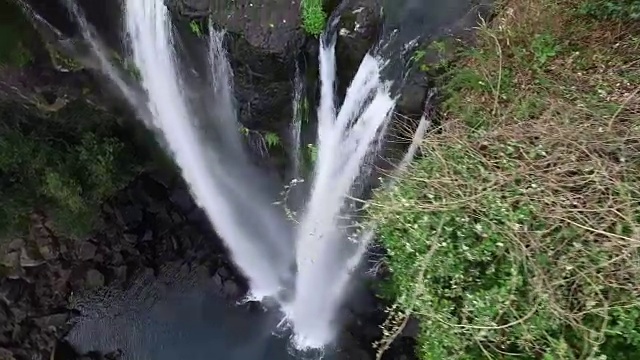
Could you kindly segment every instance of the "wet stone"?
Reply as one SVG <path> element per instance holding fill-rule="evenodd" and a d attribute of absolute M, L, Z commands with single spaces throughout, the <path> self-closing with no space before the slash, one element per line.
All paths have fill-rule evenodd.
<path fill-rule="evenodd" d="M 126 281 L 127 271 L 127 267 L 124 265 L 113 268 L 113 272 L 114 278 L 118 281 L 122 282 Z"/>
<path fill-rule="evenodd" d="M 21 298 L 24 291 L 24 287 L 25 285 L 24 281 L 20 280 L 9 280 L 1 283 L 0 288 L 0 301 L 4 301 L 7 304 L 12 304 L 16 302 Z"/>
<path fill-rule="evenodd" d="M 131 233 L 125 233 L 123 236 L 124 239 L 127 243 L 132 244 L 136 244 L 138 240 L 138 235 Z"/>
<path fill-rule="evenodd" d="M 20 262 L 20 252 L 18 251 L 13 251 L 8 253 L 3 256 L 1 262 L 0 260 L 0 265 L 10 268 L 13 268 L 19 266 Z"/>
<path fill-rule="evenodd" d="M 42 265 L 45 261 L 42 259 L 40 254 L 35 250 L 28 247 L 23 247 L 20 252 L 20 265 L 23 267 L 36 267 Z"/>
<path fill-rule="evenodd" d="M 187 220 L 192 223 L 201 225 L 207 224 L 208 226 L 208 219 L 205 212 L 200 208 L 196 208 L 196 209 L 189 213 L 187 217 Z"/>
<path fill-rule="evenodd" d="M 3 348 L 0 347 L 0 360 L 16 360 L 12 352 L 7 349 Z"/>
<path fill-rule="evenodd" d="M 42 256 L 45 260 L 51 260 L 56 259 L 59 253 L 56 248 L 53 244 L 48 244 L 39 247 L 39 251 Z"/>
<path fill-rule="evenodd" d="M 5 308 L 6 307 L 1 304 L 0 305 L 0 324 L 6 324 L 8 320 L 9 314 Z"/>
<path fill-rule="evenodd" d="M 103 274 L 97 270 L 95 269 L 90 269 L 87 273 L 85 278 L 86 280 L 86 286 L 89 288 L 98 288 L 104 286 L 105 282 L 105 278 Z"/>
<path fill-rule="evenodd" d="M 223 284 L 223 280 L 220 274 L 216 273 L 213 277 L 213 283 L 216 288 L 221 288 Z"/>
<path fill-rule="evenodd" d="M 54 314 L 33 319 L 34 321 L 39 327 L 46 328 L 52 327 L 57 328 L 64 326 L 67 322 L 69 318 L 69 314 L 65 313 L 57 313 L 59 314 Z"/>
<path fill-rule="evenodd" d="M 223 266 L 218 269 L 217 273 L 221 278 L 226 280 L 227 279 L 230 277 L 230 272 Z"/>
<path fill-rule="evenodd" d="M 222 289 L 222 294 L 226 297 L 233 299 L 240 297 L 242 294 L 242 292 L 240 288 L 236 282 L 231 280 L 229 280 L 224 282 Z"/>
<path fill-rule="evenodd" d="M 132 205 L 124 208 L 117 212 L 119 220 L 123 224 L 128 227 L 134 227 L 138 225 L 143 219 L 143 213 L 141 209 L 137 206 Z"/>
<path fill-rule="evenodd" d="M 123 263 L 124 262 L 124 258 L 122 254 L 118 251 L 113 253 L 110 260 L 110 263 L 114 265 L 119 265 Z"/>
<path fill-rule="evenodd" d="M 153 240 L 153 232 L 150 230 L 146 230 L 141 240 L 144 242 L 151 241 Z"/>
<path fill-rule="evenodd" d="M 80 246 L 79 253 L 78 255 L 80 260 L 85 261 L 93 259 L 96 255 L 97 247 L 96 245 L 89 241 L 84 241 Z"/>
<path fill-rule="evenodd" d="M 178 188 L 173 191 L 170 197 L 170 201 L 180 210 L 184 212 L 189 212 L 196 206 L 191 195 L 186 189 Z"/>

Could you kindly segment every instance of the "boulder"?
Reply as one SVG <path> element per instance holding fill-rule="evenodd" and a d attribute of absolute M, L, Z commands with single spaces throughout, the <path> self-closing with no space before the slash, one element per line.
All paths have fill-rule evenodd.
<path fill-rule="evenodd" d="M 78 253 L 78 257 L 80 260 L 85 261 L 91 260 L 95 257 L 97 249 L 97 246 L 90 241 L 82 241 L 79 247 Z"/>
<path fill-rule="evenodd" d="M 95 269 L 89 269 L 91 270 L 87 271 L 85 279 L 86 279 L 86 287 L 89 289 L 95 289 L 104 286 L 105 282 L 105 276 L 99 271 Z"/>
<path fill-rule="evenodd" d="M 191 17 L 202 17 L 206 16 L 210 13 L 211 1 L 209 0 L 176 0 L 169 2 L 177 12 L 184 16 Z"/>
<path fill-rule="evenodd" d="M 0 347 L 0 360 L 16 360 L 11 351 L 5 348 Z"/>

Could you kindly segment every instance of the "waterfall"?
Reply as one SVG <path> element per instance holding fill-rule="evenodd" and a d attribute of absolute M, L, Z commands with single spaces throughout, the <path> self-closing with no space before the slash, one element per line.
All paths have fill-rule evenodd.
<path fill-rule="evenodd" d="M 290 128 L 290 148 L 291 174 L 291 178 L 295 180 L 301 178 L 301 154 L 301 136 L 303 117 L 303 102 L 306 100 L 304 96 L 304 79 L 302 74 L 298 65 L 296 65 L 296 69 L 293 87 L 293 116 Z"/>
<path fill-rule="evenodd" d="M 175 53 L 175 38 L 168 8 L 161 2 L 154 0 L 126 0 L 125 5 L 126 34 L 148 99 L 144 109 L 151 115 L 149 126 L 157 132 L 180 168 L 196 200 L 206 213 L 219 235 L 224 239 L 234 261 L 248 279 L 253 298 L 276 297 L 292 280 L 293 249 L 290 231 L 282 213 L 272 205 L 273 201 L 264 190 L 266 179 L 251 166 L 243 149 L 235 117 L 230 87 L 232 74 L 222 46 L 221 35 L 211 30 L 209 45 L 210 89 L 201 93 L 211 96 L 206 114 L 200 115 L 185 93 L 187 82 L 181 77 L 180 62 Z M 104 56 L 99 40 L 77 6 L 68 0 L 71 9 L 81 26 L 84 35 L 98 56 Z M 132 98 L 121 77 L 108 62 L 103 65 L 102 72 L 121 88 L 133 106 L 142 106 Z M 216 136 L 215 142 L 205 138 L 204 134 Z M 205 123 L 214 131 L 203 131 Z"/>
<path fill-rule="evenodd" d="M 374 234 L 372 230 L 357 232 L 356 219 L 365 185 L 395 105 L 395 99 L 390 95 L 389 84 L 382 80 L 381 71 L 386 65 L 382 58 L 369 54 L 365 56 L 338 110 L 335 99 L 336 58 L 336 18 L 321 40 L 319 58 L 320 62 L 321 97 L 318 109 L 318 155 L 314 166 L 313 181 L 297 226 L 288 221 L 283 211 L 273 204 L 278 190 L 271 187 L 265 175 L 251 165 L 239 132 L 237 116 L 233 103 L 233 74 L 222 44 L 223 34 L 209 27 L 208 42 L 208 70 L 196 77 L 205 79 L 206 86 L 201 86 L 188 78 L 191 69 L 185 69 L 176 51 L 177 39 L 168 9 L 161 0 L 124 0 L 126 39 L 139 73 L 142 90 L 136 93 L 108 60 L 105 50 L 79 8 L 70 0 L 65 0 L 100 62 L 103 74 L 115 83 L 146 123 L 158 136 L 179 167 L 193 195 L 230 251 L 232 259 L 249 281 L 252 296 L 261 299 L 268 296 L 277 300 L 294 331 L 294 342 L 298 348 L 321 348 L 333 341 L 337 331 L 336 314 L 346 294 L 352 272 L 363 256 Z M 296 111 L 291 125 L 293 174 L 300 176 L 300 140 L 301 116 L 299 109 L 303 91 L 302 77 L 298 74 L 295 81 L 294 107 Z"/>
<path fill-rule="evenodd" d="M 361 235 L 353 232 L 356 205 L 352 199 L 359 196 L 362 189 L 359 181 L 369 169 L 395 104 L 388 91 L 388 85 L 381 80 L 380 71 L 384 64 L 381 59 L 366 54 L 347 92 L 343 105 L 337 113 L 334 101 L 334 85 L 336 73 L 335 54 L 335 38 L 322 37 L 320 49 L 320 63 L 321 97 L 318 112 L 318 155 L 310 197 L 296 234 L 296 260 L 298 272 L 296 279 L 296 295 L 289 314 L 295 333 L 295 343 L 302 348 L 317 348 L 331 342 L 336 332 L 334 317 L 342 301 L 351 270 L 362 256 L 372 235 L 366 232 Z"/>
<path fill-rule="evenodd" d="M 260 298 L 267 296 L 275 297 L 283 289 L 290 270 L 293 254 L 284 220 L 271 204 L 273 200 L 261 193 L 260 176 L 251 166 L 242 148 L 230 92 L 231 80 L 230 67 L 224 55 L 220 35 L 211 30 L 210 45 L 211 84 L 213 89 L 214 113 L 206 114 L 209 119 L 199 119 L 184 95 L 179 69 L 179 59 L 174 52 L 174 41 L 169 11 L 163 3 L 155 0 L 126 0 L 125 12 L 127 29 L 132 45 L 134 60 L 141 74 L 142 83 L 149 96 L 149 105 L 157 126 L 161 131 L 195 198 L 208 215 L 216 230 L 226 242 L 234 261 L 248 278 L 253 296 Z M 224 135 L 215 137 L 224 143 L 209 143 L 198 131 L 196 121 L 215 121 L 214 129 Z"/>

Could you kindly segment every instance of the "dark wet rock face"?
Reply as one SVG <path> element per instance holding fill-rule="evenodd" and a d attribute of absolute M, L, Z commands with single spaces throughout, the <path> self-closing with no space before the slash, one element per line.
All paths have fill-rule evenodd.
<path fill-rule="evenodd" d="M 293 62 L 286 63 L 286 59 L 274 54 L 262 53 L 248 43 L 246 39 L 237 34 L 230 34 L 228 44 L 229 48 L 230 62 L 234 70 L 234 82 L 236 99 L 239 106 L 240 121 L 248 128 L 258 130 L 265 130 L 277 128 L 285 129 L 291 118 L 292 110 L 291 94 L 293 90 L 291 78 L 294 70 Z"/>
<path fill-rule="evenodd" d="M 46 218 L 37 214 L 32 217 L 32 233 L 25 241 L 12 241 L 4 253 L 17 254 L 13 259 L 0 265 L 0 272 L 4 272 L 6 276 L 0 277 L 0 334 L 0 347 L 4 352 L 18 359 L 47 359 L 46 355 L 53 350 L 58 339 L 68 330 L 67 321 L 70 313 L 66 310 L 68 293 L 71 289 L 68 280 L 70 274 L 66 265 L 68 254 L 63 254 L 67 246 L 62 239 L 58 239 L 49 229 Z M 60 246 L 53 251 L 53 244 Z"/>
<path fill-rule="evenodd" d="M 33 215 L 30 235 L 27 239 L 13 241 L 4 249 L 5 256 L 0 267 L 4 276 L 0 277 L 0 349 L 19 359 L 48 359 L 62 337 L 68 332 L 75 317 L 73 308 L 81 308 L 73 299 L 84 299 L 93 293 L 108 298 L 103 289 L 123 290 L 142 275 L 153 278 L 168 264 L 180 267 L 201 267 L 204 278 L 214 278 L 219 296 L 235 302 L 247 291 L 247 284 L 227 259 L 226 251 L 206 220 L 197 222 L 189 220 L 194 209 L 183 211 L 185 198 L 174 204 L 170 199 L 178 199 L 185 194 L 185 186 L 179 182 L 169 189 L 148 174 L 143 174 L 104 207 L 103 219 L 105 228 L 87 239 L 75 240 L 56 237 L 48 224 L 48 219 L 42 215 Z"/>
<path fill-rule="evenodd" d="M 343 96 L 351 80 L 357 71 L 362 59 L 377 41 L 382 28 L 381 19 L 381 9 L 379 0 L 354 0 L 348 2 L 346 6 L 341 7 L 342 9 L 340 21 L 338 25 L 338 39 L 336 45 L 336 49 L 338 76 L 338 93 Z"/>
<path fill-rule="evenodd" d="M 304 39 L 304 33 L 301 27 L 299 12 L 300 0 L 265 0 L 261 1 L 247 0 L 170 0 L 170 4 L 180 15 L 191 18 L 200 18 L 210 15 L 217 25 L 241 36 L 258 51 L 263 51 L 284 55 L 285 51 L 292 50 L 299 46 Z"/>

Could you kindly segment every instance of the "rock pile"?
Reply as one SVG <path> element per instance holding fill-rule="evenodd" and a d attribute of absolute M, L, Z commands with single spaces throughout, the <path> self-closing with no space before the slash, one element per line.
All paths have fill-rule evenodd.
<path fill-rule="evenodd" d="M 59 342 L 70 328 L 75 314 L 73 300 L 81 295 L 101 288 L 126 289 L 132 280 L 144 273 L 157 274 L 167 263 L 178 263 L 188 267 L 195 266 L 205 268 L 219 288 L 218 292 L 231 301 L 238 300 L 246 291 L 247 285 L 227 259 L 226 252 L 200 209 L 196 207 L 184 186 L 178 181 L 166 181 L 167 177 L 144 173 L 103 207 L 101 230 L 85 239 L 57 238 L 49 221 L 43 214 L 33 214 L 29 237 L 10 242 L 4 249 L 0 267 L 0 359 L 52 359 L 52 354 L 61 346 Z"/>

